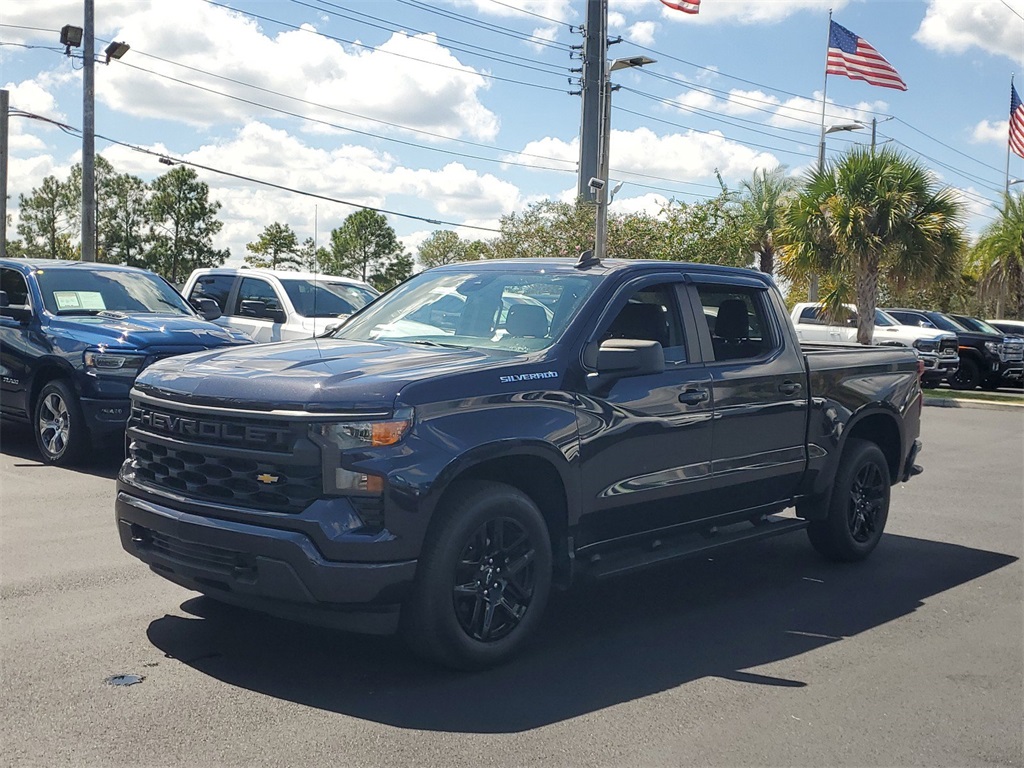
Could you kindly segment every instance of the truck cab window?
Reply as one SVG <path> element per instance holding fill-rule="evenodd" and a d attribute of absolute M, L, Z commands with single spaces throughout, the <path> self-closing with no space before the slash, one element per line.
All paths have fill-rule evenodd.
<path fill-rule="evenodd" d="M 738 286 L 704 284 L 697 287 L 707 325 L 711 337 L 716 361 L 721 362 L 761 357 L 770 353 L 778 345 L 772 336 L 764 303 L 764 292 L 760 289 Z"/>
<path fill-rule="evenodd" d="M 27 284 L 24 278 L 20 273 L 13 269 L 4 269 L 0 271 L 0 289 L 6 292 L 10 306 L 26 306 L 29 304 Z"/>
<path fill-rule="evenodd" d="M 656 341 L 664 348 L 666 362 L 686 362 L 687 358 L 685 343 L 676 297 L 676 284 L 670 283 L 645 287 L 632 294 L 601 337 L 602 341 L 610 339 L 631 339 Z"/>

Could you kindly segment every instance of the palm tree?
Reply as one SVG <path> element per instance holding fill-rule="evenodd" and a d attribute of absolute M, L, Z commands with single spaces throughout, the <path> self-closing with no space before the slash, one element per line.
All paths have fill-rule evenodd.
<path fill-rule="evenodd" d="M 1017 318 L 1024 318 L 1024 195 L 1007 193 L 1004 198 L 1003 206 L 999 208 L 999 218 L 984 228 L 974 250 L 975 258 L 980 274 L 982 288 L 995 291 L 997 298 L 997 314 L 1002 315 L 1003 297 L 1017 295 Z"/>
<path fill-rule="evenodd" d="M 743 195 L 740 201 L 740 222 L 746 246 L 750 251 L 758 255 L 760 271 L 773 275 L 777 248 L 776 233 L 781 224 L 781 214 L 786 202 L 797 190 L 797 180 L 785 175 L 783 166 L 777 166 L 771 170 L 759 169 L 751 178 L 741 182 Z"/>
<path fill-rule="evenodd" d="M 931 173 L 921 163 L 888 147 L 876 152 L 860 148 L 806 176 L 804 187 L 785 212 L 780 237 L 785 246 L 783 271 L 794 277 L 817 271 L 825 276 L 829 289 L 823 300 L 829 315 L 840 316 L 843 304 L 855 298 L 858 314 L 858 343 L 871 344 L 880 270 L 898 281 L 921 284 L 934 279 L 948 279 L 958 267 L 965 241 L 962 206 L 952 189 L 938 187 Z"/>

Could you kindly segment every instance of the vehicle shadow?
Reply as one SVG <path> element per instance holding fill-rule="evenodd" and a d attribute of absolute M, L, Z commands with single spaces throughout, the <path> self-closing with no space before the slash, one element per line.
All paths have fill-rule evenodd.
<path fill-rule="evenodd" d="M 15 467 L 43 468 L 48 466 L 41 461 L 32 429 L 29 425 L 0 419 L 0 452 L 17 460 Z M 115 478 L 124 459 L 124 442 L 114 441 L 96 445 L 80 465 L 65 469 L 111 479 Z"/>
<path fill-rule="evenodd" d="M 1012 563 L 1016 557 L 949 544 L 889 535 L 869 562 L 842 566 L 826 563 L 815 555 L 802 535 L 751 544 L 710 559 L 692 560 L 552 596 L 539 638 L 522 655 L 503 667 L 474 674 L 456 673 L 416 660 L 396 638 L 360 637 L 292 623 L 229 607 L 203 596 L 188 600 L 181 607 L 190 617 L 168 615 L 149 624 L 148 638 L 165 655 L 223 682 L 301 704 L 403 728 L 451 732 L 512 733 L 547 725 L 676 687 L 704 677 L 719 677 L 755 684 L 801 687 L 816 681 L 779 679 L 745 670 L 804 653 L 872 629 L 915 611 L 925 599 Z"/>

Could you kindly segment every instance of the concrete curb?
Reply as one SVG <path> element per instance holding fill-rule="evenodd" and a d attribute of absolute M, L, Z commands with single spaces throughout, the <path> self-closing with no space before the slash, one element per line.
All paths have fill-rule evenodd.
<path fill-rule="evenodd" d="M 951 408 L 957 408 L 1003 410 L 1011 411 L 1024 409 L 1024 403 L 1005 403 L 968 399 L 958 399 L 930 397 L 924 396 L 924 405 L 929 406 Z"/>

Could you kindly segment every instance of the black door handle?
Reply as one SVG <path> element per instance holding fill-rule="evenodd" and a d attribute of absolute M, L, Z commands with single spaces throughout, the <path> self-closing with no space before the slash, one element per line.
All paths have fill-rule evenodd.
<path fill-rule="evenodd" d="M 698 389 L 689 389 L 679 394 L 678 398 L 679 402 L 688 405 L 696 405 L 709 399 L 709 395 L 706 390 Z"/>
<path fill-rule="evenodd" d="M 800 383 L 787 381 L 779 385 L 778 390 L 785 395 L 792 395 L 797 393 L 802 389 L 802 385 Z"/>

